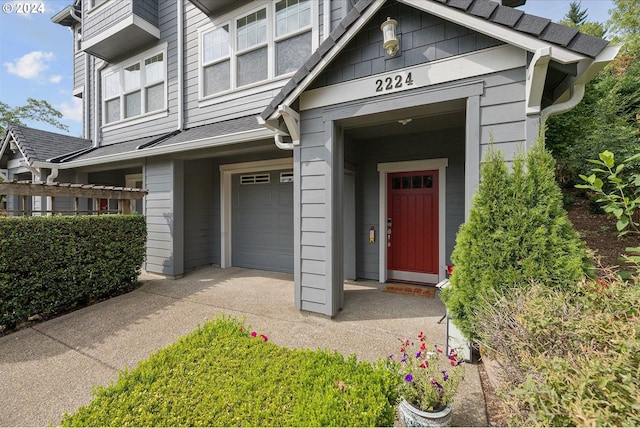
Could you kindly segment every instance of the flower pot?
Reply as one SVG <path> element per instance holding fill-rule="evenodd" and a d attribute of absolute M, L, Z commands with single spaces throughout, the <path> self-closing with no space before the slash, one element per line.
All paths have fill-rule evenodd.
<path fill-rule="evenodd" d="M 451 422 L 451 406 L 447 406 L 443 409 L 437 412 L 423 411 L 412 405 L 405 400 L 402 399 L 398 407 L 398 412 L 402 422 L 405 427 L 449 427 Z"/>

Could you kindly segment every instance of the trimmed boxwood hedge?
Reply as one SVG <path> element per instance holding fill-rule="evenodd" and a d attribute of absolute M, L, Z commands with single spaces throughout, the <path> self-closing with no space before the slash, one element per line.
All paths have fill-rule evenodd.
<path fill-rule="evenodd" d="M 375 364 L 323 350 L 299 350 L 284 348 L 266 341 L 267 337 L 251 332 L 237 319 L 224 317 L 209 322 L 171 345 L 157 352 L 130 371 L 121 372 L 118 381 L 107 387 L 95 387 L 93 401 L 72 415 L 66 414 L 61 426 L 393 426 L 399 377 L 386 367 L 384 360 Z"/>
<path fill-rule="evenodd" d="M 146 223 L 144 217 L 139 215 L 104 215 L 100 216 L 84 216 L 10 217 L 0 218 L 0 325 L 9 330 L 34 315 L 48 315 L 60 310 L 76 307 L 90 301 L 126 292 L 136 285 L 146 250 Z"/>

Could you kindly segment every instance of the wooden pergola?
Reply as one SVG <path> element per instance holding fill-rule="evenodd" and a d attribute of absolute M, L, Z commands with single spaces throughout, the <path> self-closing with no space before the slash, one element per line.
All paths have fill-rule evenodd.
<path fill-rule="evenodd" d="M 54 183 L 23 181 L 12 181 L 0 182 L 0 195 L 16 195 L 22 197 L 23 210 L 10 210 L 10 212 L 28 215 L 34 211 L 28 209 L 28 198 L 34 196 L 49 197 L 51 202 L 51 208 L 47 210 L 35 210 L 34 212 L 57 214 L 55 213 L 90 214 L 99 214 L 114 213 L 114 210 L 102 210 L 99 203 L 97 204 L 98 210 L 79 210 L 79 199 L 84 198 L 98 200 L 102 199 L 118 201 L 117 213 L 130 214 L 130 201 L 142 199 L 149 191 L 144 189 L 86 184 Z M 74 198 L 74 211 L 55 209 L 55 198 Z"/>

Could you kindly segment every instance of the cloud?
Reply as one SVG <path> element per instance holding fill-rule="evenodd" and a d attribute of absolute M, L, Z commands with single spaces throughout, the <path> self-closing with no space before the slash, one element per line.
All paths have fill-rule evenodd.
<path fill-rule="evenodd" d="M 52 61 L 55 57 L 52 52 L 33 51 L 21 57 L 13 62 L 8 62 L 4 63 L 6 70 L 10 73 L 25 79 L 38 79 L 44 71 L 48 68 L 48 62 Z"/>
<path fill-rule="evenodd" d="M 83 104 L 82 99 L 76 97 L 72 97 L 71 102 L 63 102 L 55 106 L 62 114 L 64 119 L 79 122 L 83 122 Z"/>
<path fill-rule="evenodd" d="M 53 75 L 49 78 L 49 82 L 51 83 L 58 84 L 62 80 L 62 76 L 60 75 Z"/>

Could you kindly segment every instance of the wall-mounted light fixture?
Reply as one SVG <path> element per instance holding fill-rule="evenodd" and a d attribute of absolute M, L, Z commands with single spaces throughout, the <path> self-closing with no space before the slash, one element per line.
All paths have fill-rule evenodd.
<path fill-rule="evenodd" d="M 389 55 L 393 57 L 398 53 L 399 47 L 399 43 L 398 39 L 396 35 L 396 31 L 398 22 L 395 20 L 388 17 L 386 21 L 380 27 L 383 33 L 383 47 Z"/>

